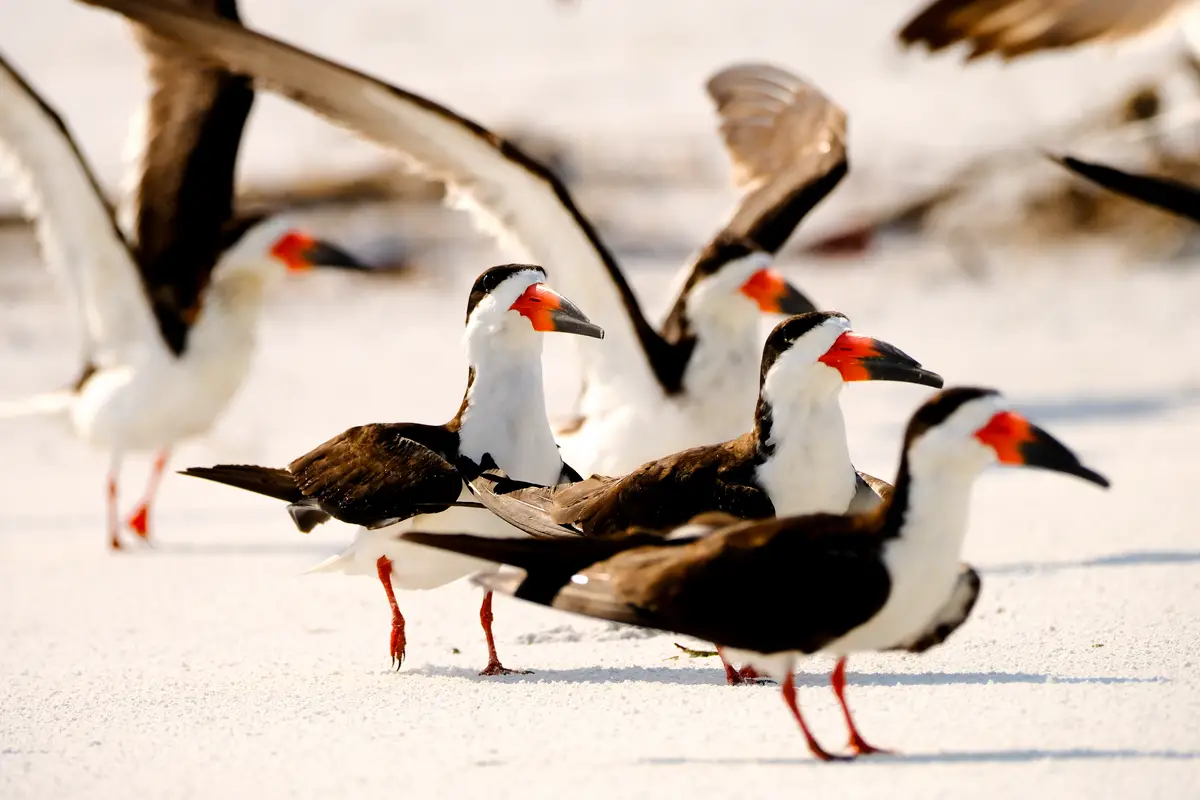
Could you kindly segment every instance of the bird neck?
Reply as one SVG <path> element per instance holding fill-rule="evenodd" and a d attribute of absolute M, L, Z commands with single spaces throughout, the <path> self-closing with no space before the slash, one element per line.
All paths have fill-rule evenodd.
<path fill-rule="evenodd" d="M 842 513 L 846 511 L 856 492 L 856 475 L 849 454 L 844 421 L 839 402 L 841 380 L 818 374 L 815 379 L 794 385 L 787 379 L 773 380 L 770 372 L 763 385 L 755 417 L 756 477 L 771 498 L 777 514 Z"/>
<path fill-rule="evenodd" d="M 477 461 L 486 453 L 513 478 L 544 484 L 556 483 L 562 464 L 546 413 L 543 384 L 540 337 L 531 329 L 516 336 L 468 337 L 467 347 L 470 369 L 463 404 L 456 418 L 462 455 Z"/>

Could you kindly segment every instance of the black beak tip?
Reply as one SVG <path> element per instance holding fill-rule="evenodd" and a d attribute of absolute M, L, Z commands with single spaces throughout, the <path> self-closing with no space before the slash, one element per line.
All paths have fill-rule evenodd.
<path fill-rule="evenodd" d="M 787 292 L 780 302 L 780 312 L 790 316 L 806 313 L 814 312 L 818 310 L 816 306 L 809 298 L 790 283 L 787 283 Z"/>
<path fill-rule="evenodd" d="M 945 382 L 942 376 L 931 371 L 918 367 L 916 373 L 919 378 L 917 383 L 939 389 L 943 388 Z"/>
<path fill-rule="evenodd" d="M 1103 488 L 1107 489 L 1111 487 L 1110 481 L 1105 477 L 1099 473 L 1080 464 L 1076 474 L 1081 478 L 1097 485 Z"/>
<path fill-rule="evenodd" d="M 331 243 L 318 239 L 305 253 L 306 258 L 316 267 L 337 268 L 365 271 L 369 271 L 370 267 L 343 249 Z"/>

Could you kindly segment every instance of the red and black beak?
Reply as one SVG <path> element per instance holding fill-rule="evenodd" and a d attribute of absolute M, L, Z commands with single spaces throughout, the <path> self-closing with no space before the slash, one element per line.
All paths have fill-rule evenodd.
<path fill-rule="evenodd" d="M 776 269 L 764 268 L 756 272 L 741 286 L 741 292 L 756 302 L 762 312 L 792 315 L 816 311 L 816 307 L 809 299 L 793 286 Z"/>
<path fill-rule="evenodd" d="M 601 327 L 592 323 L 576 305 L 544 284 L 537 283 L 528 287 L 525 291 L 510 308 L 529 319 L 535 330 L 545 332 L 555 331 L 585 336 L 600 339 L 604 339 L 604 332 Z"/>
<path fill-rule="evenodd" d="M 985 426 L 975 433 L 976 438 L 994 450 L 1000 463 L 1041 468 L 1073 475 L 1106 488 L 1111 484 L 1105 477 L 1083 465 L 1074 453 L 1047 432 L 1033 424 L 1019 414 L 1008 410 L 994 415 Z"/>
<path fill-rule="evenodd" d="M 289 230 L 274 243 L 271 249 L 271 255 L 282 261 L 290 271 L 303 272 L 315 267 L 366 270 L 371 269 L 344 250 L 328 242 L 313 237 L 299 230 Z"/>
<path fill-rule="evenodd" d="M 893 346 L 879 340 L 845 331 L 819 360 L 839 371 L 844 381 L 857 381 L 876 380 L 914 383 L 939 388 L 944 384 L 942 377 L 921 367 L 920 363 Z"/>

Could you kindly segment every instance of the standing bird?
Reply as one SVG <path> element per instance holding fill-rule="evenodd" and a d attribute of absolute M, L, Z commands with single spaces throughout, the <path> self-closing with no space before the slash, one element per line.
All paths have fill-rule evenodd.
<path fill-rule="evenodd" d="M 234 169 L 241 133 L 254 96 L 249 81 L 181 58 L 177 47 L 147 34 L 142 38 L 149 58 L 153 91 L 144 114 L 145 132 L 139 179 L 132 205 L 132 242 L 123 236 L 65 123 L 9 63 L 0 56 L 0 153 L 16 176 L 15 186 L 27 214 L 33 219 L 46 262 L 69 291 L 83 321 L 86 341 L 85 366 L 71 389 L 2 405 L 0 418 L 49 413 L 67 417 L 80 439 L 112 452 L 107 484 L 109 545 L 121 549 L 117 483 L 124 454 L 142 451 L 157 453 L 146 493 L 127 521 L 141 539 L 149 539 L 148 514 L 171 448 L 181 440 L 205 433 L 226 406 L 248 372 L 263 284 L 276 273 L 304 271 L 313 265 L 362 268 L 349 254 L 289 227 L 282 219 L 232 226 Z M 222 0 L 219 11 L 236 19 L 233 2 Z"/>
<path fill-rule="evenodd" d="M 664 535 L 637 529 L 613 538 L 557 538 L 548 540 L 486 539 L 469 535 L 405 533 L 404 540 L 521 568 L 525 575 L 488 573 L 476 579 L 485 587 L 541 604 L 594 617 L 693 636 L 714 642 L 780 682 L 784 699 L 800 726 L 812 755 L 822 760 L 836 759 L 816 741 L 801 715 L 792 678 L 797 658 L 820 651 L 838 658 L 831 681 L 850 733 L 849 746 L 855 755 L 882 751 L 866 742 L 856 728 L 844 696 L 846 659 L 850 653 L 898 650 L 921 652 L 945 640 L 968 616 L 980 589 L 979 575 L 958 561 L 967 527 L 970 492 L 975 479 L 989 463 L 1035 466 L 1074 475 L 1105 487 L 1109 481 L 1086 467 L 1056 439 L 1006 407 L 993 389 L 957 388 L 941 392 L 918 409 L 908 425 L 894 493 L 873 512 L 843 516 L 824 514 L 741 522 L 706 516 Z"/>
<path fill-rule="evenodd" d="M 551 487 L 517 488 L 511 480 L 495 481 L 489 469 L 470 483 L 484 505 L 510 524 L 536 536 L 611 536 L 633 527 L 664 530 L 681 526 L 698 514 L 716 510 L 746 519 L 819 513 L 839 514 L 874 509 L 892 489 L 886 482 L 856 471 L 850 459 L 840 399 L 842 387 L 848 381 L 887 380 L 942 387 L 943 379 L 891 345 L 851 332 L 849 320 L 837 312 L 813 312 L 784 320 L 771 332 L 763 349 L 758 405 L 749 431 L 723 443 L 696 447 L 650 461 L 621 477 L 593 476 L 585 481 Z M 728 684 L 737 685 L 754 676 L 754 670 L 739 672 L 722 656 Z"/>
<path fill-rule="evenodd" d="M 801 220 L 846 175 L 845 113 L 809 83 L 776 67 L 760 64 L 737 65 L 714 76 L 708 83 L 743 196 L 733 215 L 683 272 L 679 292 L 659 331 L 648 322 L 614 258 L 554 173 L 497 134 L 435 102 L 206 13 L 143 0 L 83 0 L 124 15 L 228 69 L 251 76 L 262 85 L 401 155 L 407 167 L 448 186 L 447 196 L 467 208 L 487 231 L 531 261 L 560 265 L 556 280 L 568 295 L 588 298 L 591 315 L 609 334 L 603 347 L 578 342 L 584 384 L 575 419 L 557 432 L 569 460 L 587 472 L 623 472 L 650 458 L 691 446 L 736 437 L 753 408 L 762 313 L 796 314 L 815 306 L 770 267 L 771 258 Z"/>
<path fill-rule="evenodd" d="M 589 321 L 575 305 L 545 285 L 546 273 L 537 266 L 509 265 L 490 268 L 477 279 L 469 296 L 464 341 L 469 367 L 465 395 L 457 412 L 446 424 L 380 423 L 351 428 L 291 462 L 286 469 L 233 465 L 187 469 L 185 473 L 284 500 L 297 527 L 305 533 L 330 518 L 362 526 L 350 547 L 315 569 L 379 577 L 387 596 L 393 615 L 389 648 L 396 668 L 402 664 L 406 648 L 405 625 L 393 589 L 434 589 L 489 566 L 475 560 L 428 550 L 398 541 L 395 532 L 415 526 L 428 530 L 470 530 L 485 537 L 521 535 L 485 509 L 460 507 L 471 496 L 463 481 L 474 477 L 473 469 L 460 467 L 480 463 L 485 453 L 510 474 L 522 480 L 550 485 L 580 478 L 560 457 L 546 414 L 543 390 L 541 332 L 557 331 L 603 339 L 604 331 Z M 480 613 L 490 658 L 482 675 L 510 674 L 497 655 L 492 630 L 492 593 L 485 593 Z"/>
<path fill-rule="evenodd" d="M 909 20 L 897 35 L 905 46 L 923 44 L 934 53 L 964 41 L 971 46 L 965 60 L 972 60 L 995 53 L 1007 61 L 1040 52 L 1069 48 L 1095 42 L 1120 40 L 1136 36 L 1171 20 L 1193 4 L 1194 0 L 935 0 Z"/>

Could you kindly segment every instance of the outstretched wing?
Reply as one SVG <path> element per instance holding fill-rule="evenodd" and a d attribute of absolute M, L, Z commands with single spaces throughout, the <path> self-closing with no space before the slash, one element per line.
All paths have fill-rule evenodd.
<path fill-rule="evenodd" d="M 636 391 L 657 380 L 646 354 L 666 346 L 642 315 L 631 290 L 593 228 L 576 207 L 565 186 L 546 167 L 483 127 L 429 100 L 220 19 L 188 9 L 167 7 L 149 0 L 83 0 L 126 15 L 163 36 L 188 45 L 225 68 L 252 76 L 262 85 L 400 154 L 408 168 L 448 185 L 449 194 L 467 207 L 483 227 L 516 250 L 520 257 L 543 265 L 564 295 L 586 298 L 588 317 L 606 330 L 603 345 L 577 337 L 585 373 L 597 372 L 603 381 Z"/>
<path fill-rule="evenodd" d="M 198 58 L 177 43 L 139 26 L 135 29 L 147 60 L 150 95 L 144 108 L 131 122 L 129 139 L 131 187 L 120 213 L 164 338 L 175 354 L 183 352 L 191 323 L 199 312 L 202 293 L 221 254 L 222 231 L 233 218 L 235 166 L 243 131 L 255 95 L 249 78 L 230 73 Z M 236 0 L 166 0 L 171 3 L 214 13 L 233 21 L 239 21 Z"/>
<path fill-rule="evenodd" d="M 47 105 L 7 60 L 0 56 L 0 149 L 4 166 L 13 174 L 15 190 L 29 216 L 35 220 L 37 235 L 48 265 L 72 296 L 82 318 L 88 341 L 88 358 L 102 362 L 111 357 L 123 361 L 133 349 L 159 346 L 156 326 L 134 264 L 95 179 L 61 118 Z"/>
<path fill-rule="evenodd" d="M 781 68 L 767 64 L 751 63 L 730 66 L 711 77 L 706 86 L 720 119 L 720 133 L 732 161 L 734 182 L 743 193 L 734 213 L 718 236 L 737 236 L 749 238 L 765 251 L 774 253 L 780 250 L 804 216 L 837 186 L 848 171 L 845 112 L 814 85 Z"/>
<path fill-rule="evenodd" d="M 1096 41 L 1121 39 L 1137 35 L 1166 21 L 1188 4 L 1191 0 L 936 0 L 911 19 L 897 35 L 904 45 L 924 43 L 932 53 L 966 41 L 971 49 L 966 57 L 969 61 L 995 52 L 1006 60 L 1041 51 L 1065 48 Z"/>

